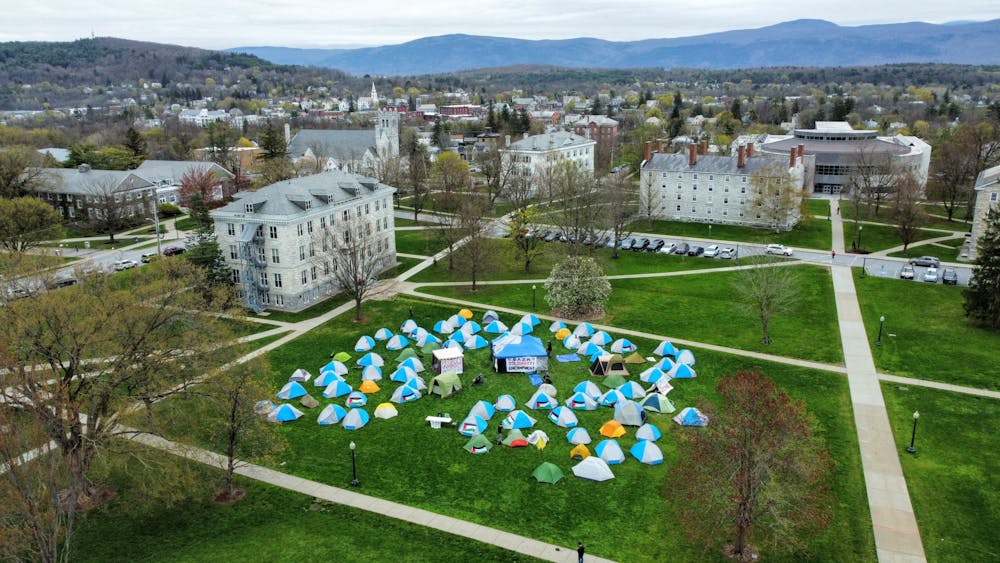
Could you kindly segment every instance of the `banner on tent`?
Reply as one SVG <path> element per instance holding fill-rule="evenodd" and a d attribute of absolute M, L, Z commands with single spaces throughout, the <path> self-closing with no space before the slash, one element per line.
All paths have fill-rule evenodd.
<path fill-rule="evenodd" d="M 517 372 L 530 373 L 538 371 L 541 368 L 539 360 L 543 358 L 533 357 L 519 357 L 515 358 L 506 358 L 506 372 Z"/>

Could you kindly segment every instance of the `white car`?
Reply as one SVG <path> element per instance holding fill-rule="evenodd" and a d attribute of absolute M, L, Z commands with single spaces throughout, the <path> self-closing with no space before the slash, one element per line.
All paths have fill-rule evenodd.
<path fill-rule="evenodd" d="M 707 247 L 706 246 L 703 256 L 707 258 L 713 258 L 718 256 L 721 248 L 717 245 L 711 245 Z"/>
<path fill-rule="evenodd" d="M 923 281 L 931 283 L 937 283 L 939 280 L 939 273 L 937 268 L 933 267 L 929 267 L 926 271 L 923 276 Z"/>
<path fill-rule="evenodd" d="M 766 248 L 766 254 L 774 254 L 788 256 L 793 256 L 793 250 L 789 247 L 779 244 L 769 244 Z"/>
<path fill-rule="evenodd" d="M 671 254 L 675 251 L 676 247 L 676 243 L 671 242 L 667 243 L 656 252 L 658 253 L 667 254 Z"/>
<path fill-rule="evenodd" d="M 115 262 L 114 267 L 114 271 L 121 271 L 138 267 L 139 263 L 133 260 L 120 260 Z"/>
<path fill-rule="evenodd" d="M 729 247 L 721 247 L 718 253 L 718 258 L 723 259 L 732 259 L 736 257 L 737 252 L 735 248 Z"/>

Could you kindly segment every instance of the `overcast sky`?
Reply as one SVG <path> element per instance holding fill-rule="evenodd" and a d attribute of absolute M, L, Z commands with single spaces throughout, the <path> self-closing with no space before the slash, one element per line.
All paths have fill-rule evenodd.
<path fill-rule="evenodd" d="M 619 40 L 688 36 L 733 29 L 754 28 L 800 18 L 824 19 L 849 26 L 907 21 L 945 22 L 960 20 L 987 20 L 1000 17 L 1000 7 L 995 0 L 951 0 L 946 2 L 921 0 L 836 0 L 824 2 L 801 0 L 698 0 L 689 2 L 644 0 L 475 0 L 463 2 L 438 0 L 382 0 L 373 2 L 334 0 L 166 0 L 104 0 L 92 3 L 64 0 L 27 1 L 8 6 L 0 21 L 0 41 L 66 41 L 92 35 L 109 36 L 214 49 L 242 46 L 335 47 L 395 44 L 422 37 L 456 33 L 538 39 L 585 37 Z"/>

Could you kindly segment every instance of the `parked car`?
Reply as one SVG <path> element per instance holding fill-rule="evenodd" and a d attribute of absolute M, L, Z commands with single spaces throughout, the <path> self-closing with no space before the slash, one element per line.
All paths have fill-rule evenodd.
<path fill-rule="evenodd" d="M 689 249 L 689 245 L 684 242 L 680 242 L 682 243 L 677 244 L 674 250 L 674 253 L 680 255 L 686 255 Z"/>
<path fill-rule="evenodd" d="M 139 263 L 133 260 L 127 259 L 119 260 L 114 263 L 114 271 L 121 271 L 138 267 Z"/>
<path fill-rule="evenodd" d="M 719 245 L 711 245 L 705 248 L 703 256 L 707 258 L 712 258 L 718 256 L 720 249 Z"/>
<path fill-rule="evenodd" d="M 171 246 L 163 250 L 163 256 L 173 256 L 185 253 L 187 248 L 175 246 Z"/>
<path fill-rule="evenodd" d="M 158 258 L 159 255 L 155 252 L 148 252 L 150 253 L 145 253 L 141 255 L 140 260 L 143 263 L 149 263 Z"/>
<path fill-rule="evenodd" d="M 939 279 L 939 273 L 937 267 L 929 267 L 926 271 L 923 276 L 923 281 L 931 283 L 937 283 Z"/>
<path fill-rule="evenodd" d="M 907 264 L 902 267 L 900 274 L 900 278 L 903 279 L 910 279 L 910 280 L 914 279 L 915 273 L 914 268 L 911 264 Z"/>
<path fill-rule="evenodd" d="M 772 254 L 788 256 L 793 256 L 793 250 L 789 247 L 779 244 L 769 244 L 766 248 L 766 254 Z"/>
<path fill-rule="evenodd" d="M 718 254 L 718 258 L 723 259 L 734 259 L 737 255 L 737 249 L 730 247 L 725 247 L 720 249 Z"/>
<path fill-rule="evenodd" d="M 676 248 L 676 244 L 671 242 L 672 243 L 667 243 L 661 248 L 656 252 L 664 254 L 673 254 Z"/>
<path fill-rule="evenodd" d="M 644 238 L 639 241 L 638 245 L 634 244 L 632 248 L 633 251 L 644 251 L 650 245 L 650 241 L 648 238 Z"/>
<path fill-rule="evenodd" d="M 651 244 L 647 249 L 648 251 L 653 252 L 657 252 L 666 245 L 665 241 L 661 239 L 656 239 L 655 244 Z"/>
<path fill-rule="evenodd" d="M 76 285 L 78 282 L 78 278 L 71 276 L 64 276 L 62 277 L 58 277 L 48 281 L 45 286 L 49 289 L 56 289 L 73 285 Z"/>
<path fill-rule="evenodd" d="M 936 268 L 940 266 L 940 261 L 937 257 L 931 256 L 920 256 L 922 257 L 912 259 L 908 262 L 912 265 L 927 267 L 932 267 Z"/>
<path fill-rule="evenodd" d="M 553 230 L 554 231 L 549 231 L 544 238 L 545 243 L 546 242 L 552 242 L 556 240 L 559 236 L 559 234 L 557 231 Z"/>
<path fill-rule="evenodd" d="M 630 250 L 632 247 L 634 242 L 634 238 L 628 238 L 621 242 L 620 248 L 623 250 Z"/>
<path fill-rule="evenodd" d="M 945 285 L 957 285 L 958 279 L 957 273 L 955 269 L 951 268 L 945 268 L 941 276 L 942 283 Z"/>
<path fill-rule="evenodd" d="M 705 250 L 703 246 L 695 245 L 690 248 L 688 252 L 688 256 L 699 256 L 703 254 Z"/>

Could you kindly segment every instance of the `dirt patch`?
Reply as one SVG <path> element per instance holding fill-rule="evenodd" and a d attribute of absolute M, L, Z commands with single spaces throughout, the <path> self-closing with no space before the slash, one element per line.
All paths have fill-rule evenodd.
<path fill-rule="evenodd" d="M 213 500 L 216 504 L 229 505 L 234 504 L 246 496 L 246 488 L 239 487 L 234 489 L 231 495 L 224 490 L 219 491 L 214 495 Z"/>

